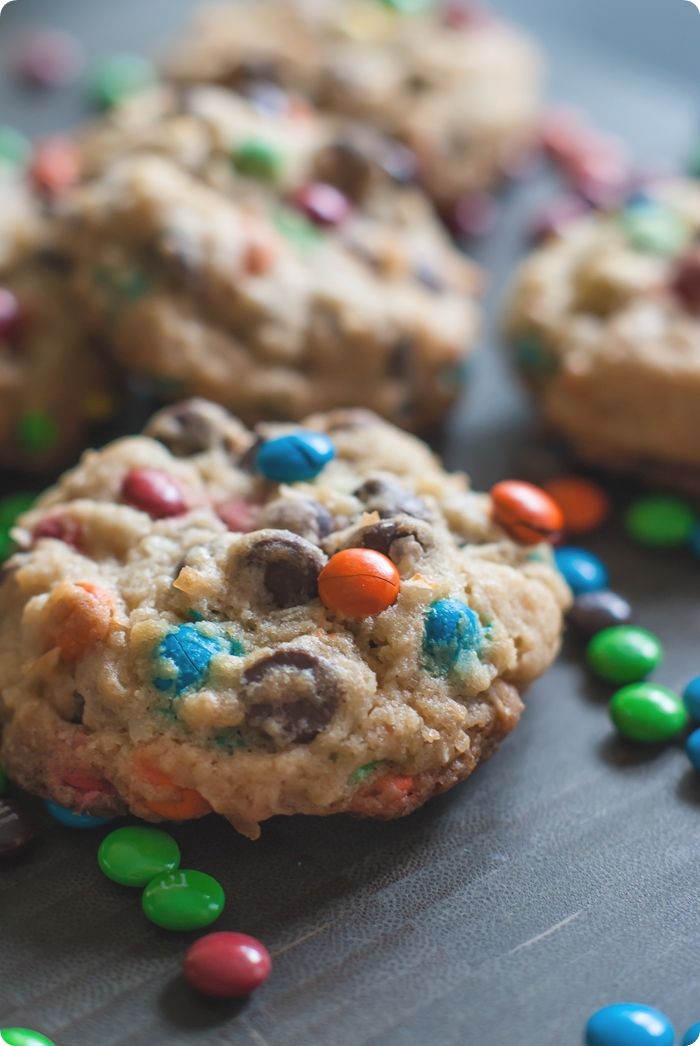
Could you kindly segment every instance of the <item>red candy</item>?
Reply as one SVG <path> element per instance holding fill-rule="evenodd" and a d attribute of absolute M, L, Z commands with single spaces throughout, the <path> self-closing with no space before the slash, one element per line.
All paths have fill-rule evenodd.
<path fill-rule="evenodd" d="M 331 610 L 344 616 L 365 617 L 381 613 L 396 601 L 400 588 L 400 576 L 393 562 L 386 555 L 371 549 L 352 548 L 334 554 L 321 572 L 318 579 L 319 595 L 325 606 Z"/>
<path fill-rule="evenodd" d="M 30 176 L 37 190 L 49 196 L 57 195 L 74 185 L 78 181 L 80 173 L 80 159 L 75 145 L 67 139 L 54 137 L 45 140 L 36 146 L 29 171 Z"/>
<path fill-rule="evenodd" d="M 16 338 L 20 330 L 22 321 L 22 310 L 19 301 L 12 292 L 5 288 L 0 287 L 0 341 L 11 341 Z"/>
<path fill-rule="evenodd" d="M 515 541 L 525 545 L 532 545 L 557 539 L 564 527 L 564 515 L 552 497 L 538 487 L 522 481 L 502 481 L 494 486 L 491 491 L 493 518 Z"/>
<path fill-rule="evenodd" d="M 563 512 L 566 532 L 573 535 L 588 533 L 599 528 L 605 521 L 610 511 L 609 500 L 604 490 L 597 484 L 582 477 L 574 476 L 563 476 L 550 480 L 543 488 L 554 500 Z"/>
<path fill-rule="evenodd" d="M 334 186 L 323 182 L 316 182 L 304 186 L 296 192 L 293 198 L 294 205 L 316 225 L 326 227 L 336 227 L 344 223 L 349 216 L 351 207 L 347 197 Z"/>
<path fill-rule="evenodd" d="M 124 479 L 121 494 L 124 501 L 158 519 L 178 516 L 188 510 L 182 489 L 176 480 L 160 470 L 148 468 L 135 468 L 128 473 Z"/>
<path fill-rule="evenodd" d="M 84 63 L 84 54 L 79 40 L 60 30 L 46 30 L 31 36 L 25 44 L 21 54 L 18 69 L 21 76 L 33 85 L 47 88 L 60 86 L 70 82 L 78 76 Z"/>
<path fill-rule="evenodd" d="M 35 540 L 42 538 L 49 538 L 61 541 L 77 549 L 81 547 L 83 539 L 83 529 L 79 522 L 64 516 L 55 515 L 46 517 L 35 525 L 33 532 L 33 536 Z"/>
<path fill-rule="evenodd" d="M 270 954 L 263 944 L 251 936 L 232 932 L 219 932 L 206 935 L 195 942 L 188 950 L 184 965 L 184 975 L 188 983 L 197 991 L 206 996 L 221 999 L 241 998 L 247 996 L 264 983 L 270 974 L 272 965 Z"/>

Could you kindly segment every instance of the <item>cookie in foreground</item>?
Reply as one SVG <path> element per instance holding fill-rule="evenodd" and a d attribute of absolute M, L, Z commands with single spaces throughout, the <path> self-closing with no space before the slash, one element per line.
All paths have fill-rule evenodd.
<path fill-rule="evenodd" d="M 100 814 L 131 812 L 148 820 L 195 818 L 214 809 L 251 838 L 259 834 L 259 823 L 276 814 L 347 812 L 381 818 L 400 817 L 469 775 L 516 725 L 522 710 L 521 691 L 547 668 L 557 652 L 568 593 L 545 546 L 515 543 L 495 521 L 490 496 L 471 492 L 463 474 L 448 475 L 424 444 L 362 410 L 341 410 L 308 418 L 303 427 L 271 424 L 250 431 L 220 408 L 204 401 L 187 401 L 156 414 L 143 436 L 124 439 L 86 456 L 24 516 L 14 534 L 20 549 L 6 565 L 0 590 L 0 686 L 3 732 L 1 763 L 17 784 L 75 810 Z"/>

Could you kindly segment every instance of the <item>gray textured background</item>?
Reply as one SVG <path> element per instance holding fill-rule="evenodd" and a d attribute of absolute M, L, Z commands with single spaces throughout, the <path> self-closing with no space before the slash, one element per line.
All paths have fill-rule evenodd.
<path fill-rule="evenodd" d="M 588 1013 L 606 1002 L 635 998 L 665 1008 L 681 1031 L 700 1016 L 700 906 L 698 902 L 700 791 L 679 746 L 640 750 L 613 739 L 605 713 L 606 689 L 591 684 L 572 641 L 559 664 L 531 693 L 523 724 L 495 759 L 467 783 L 404 822 L 387 825 L 303 818 L 272 822 L 258 844 L 247 843 L 216 819 L 175 829 L 186 863 L 220 876 L 230 900 L 220 926 L 260 935 L 277 955 L 272 979 L 249 1004 L 220 1006 L 194 999 L 177 976 L 188 935 L 168 935 L 148 925 L 139 912 L 139 897 L 104 880 L 94 865 L 98 835 L 69 833 L 37 814 L 46 834 L 32 858 L 0 871 L 0 1025 L 25 1024 L 51 1034 L 60 1046 L 133 1046 L 241 1044 L 263 1046 L 576 1046 Z M 682 157 L 695 136 L 700 17 L 685 0 L 505 0 L 495 5 L 539 33 L 549 55 L 552 96 L 585 104 L 604 128 L 624 135 L 641 158 Z M 506 196 L 502 222 L 477 255 L 493 272 L 489 321 L 469 403 L 454 418 L 444 448 L 451 465 L 467 467 L 484 486 L 511 472 L 530 431 L 529 411 L 499 350 L 495 333 L 496 306 L 520 246 L 528 209 L 552 187 L 544 178 Z M 122 46 L 154 47 L 192 5 L 188 0 L 16 0 L 0 18 L 0 117 L 36 133 L 74 122 L 82 112 L 75 91 L 44 97 L 17 92 L 7 74 L 18 35 L 32 22 L 64 24 L 81 34 L 94 56 Z M 632 599 L 640 620 L 666 642 L 667 658 L 657 677 L 675 688 L 700 671 L 698 591 L 699 566 L 684 555 L 652 556 L 629 546 L 615 521 L 591 545 L 605 555 L 616 586 Z"/>

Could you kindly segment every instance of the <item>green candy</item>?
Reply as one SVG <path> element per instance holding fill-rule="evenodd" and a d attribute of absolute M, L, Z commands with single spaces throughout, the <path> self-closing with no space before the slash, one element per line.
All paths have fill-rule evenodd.
<path fill-rule="evenodd" d="M 265 181 L 274 181 L 280 173 L 282 165 L 282 155 L 276 146 L 264 140 L 251 138 L 244 141 L 233 150 L 231 158 L 235 169 L 242 174 Z"/>
<path fill-rule="evenodd" d="M 625 519 L 626 530 L 632 538 L 642 544 L 659 548 L 671 548 L 686 544 L 692 537 L 697 521 L 696 513 L 685 501 L 670 495 L 653 495 L 636 500 L 627 511 Z"/>
<path fill-rule="evenodd" d="M 174 871 L 179 867 L 181 856 L 178 844 L 169 834 L 159 829 L 138 826 L 119 828 L 105 837 L 98 850 L 98 863 L 103 873 L 111 880 L 121 885 L 133 887 L 143 887 L 157 876 Z"/>
<path fill-rule="evenodd" d="M 49 415 L 42 411 L 37 410 L 25 413 L 20 419 L 18 426 L 18 438 L 22 448 L 30 453 L 39 454 L 51 448 L 56 442 L 58 432 L 55 422 Z"/>
<path fill-rule="evenodd" d="M 621 214 L 620 219 L 623 229 L 631 246 L 642 252 L 670 256 L 679 253 L 689 241 L 690 231 L 688 226 L 677 213 L 660 203 L 650 200 L 628 205 Z"/>
<path fill-rule="evenodd" d="M 299 213 L 283 206 L 279 206 L 274 210 L 273 221 L 278 231 L 288 240 L 303 251 L 312 250 L 318 246 L 323 240 L 323 235 L 309 220 Z"/>
<path fill-rule="evenodd" d="M 36 496 L 26 493 L 20 493 L 0 499 L 0 563 L 9 556 L 15 547 L 11 537 L 10 532 L 18 517 L 32 506 Z"/>
<path fill-rule="evenodd" d="M 0 1045 L 5 1044 L 8 1046 L 55 1046 L 54 1042 L 44 1035 L 38 1032 L 24 1028 L 5 1028 L 0 1030 Z"/>
<path fill-rule="evenodd" d="M 157 78 L 153 66 L 144 56 L 134 53 L 121 53 L 109 57 L 94 71 L 90 87 L 90 96 L 95 104 L 104 109 L 111 109 L 154 84 Z"/>
<path fill-rule="evenodd" d="M 144 890 L 142 901 L 144 913 L 150 921 L 164 929 L 181 931 L 198 929 L 208 926 L 220 916 L 225 904 L 225 893 L 217 880 L 203 872 L 191 870 L 180 870 L 155 877 Z"/>
<path fill-rule="evenodd" d="M 374 773 L 376 769 L 382 765 L 382 761 L 374 761 L 359 767 L 349 776 L 349 783 L 352 785 L 357 785 L 362 783 Z"/>
<path fill-rule="evenodd" d="M 684 730 L 688 723 L 688 715 L 681 697 L 668 688 L 656 684 L 643 682 L 625 686 L 614 694 L 610 702 L 609 709 L 612 721 L 619 732 L 626 738 L 640 742 L 657 743 L 671 740 Z"/>
<path fill-rule="evenodd" d="M 596 634 L 588 645 L 587 658 L 589 666 L 601 679 L 618 684 L 633 683 L 643 680 L 656 668 L 663 658 L 663 649 L 659 641 L 650 631 L 633 626 L 621 625 L 606 628 Z"/>
<path fill-rule="evenodd" d="M 28 165 L 32 152 L 32 147 L 30 141 L 18 131 L 12 127 L 5 125 L 0 125 L 0 167 L 22 170 Z"/>

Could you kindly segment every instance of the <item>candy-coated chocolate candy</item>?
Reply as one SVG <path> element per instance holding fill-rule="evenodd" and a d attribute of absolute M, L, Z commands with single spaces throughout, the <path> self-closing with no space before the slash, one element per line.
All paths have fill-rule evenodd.
<path fill-rule="evenodd" d="M 276 229 L 291 243 L 302 252 L 308 252 L 314 250 L 323 240 L 323 234 L 319 228 L 298 211 L 290 207 L 278 206 L 273 213 L 273 219 Z"/>
<path fill-rule="evenodd" d="M 680 696 L 668 688 L 654 683 L 643 682 L 628 685 L 617 691 L 610 700 L 610 715 L 615 726 L 624 737 L 635 741 L 657 743 L 673 739 L 687 726 L 688 716 Z"/>
<path fill-rule="evenodd" d="M 208 874 L 199 871 L 182 869 L 156 876 L 145 888 L 142 900 L 144 912 L 149 920 L 164 929 L 184 931 L 202 928 L 211 924 L 220 916 L 225 905 L 225 893 L 219 882 Z"/>
<path fill-rule="evenodd" d="M 252 276 L 264 276 L 272 269 L 279 255 L 279 248 L 270 238 L 266 239 L 259 237 L 255 239 L 251 239 L 246 248 L 244 256 L 244 264 L 245 272 Z"/>
<path fill-rule="evenodd" d="M 587 653 L 588 664 L 597 675 L 606 681 L 618 684 L 639 682 L 647 677 L 659 664 L 663 657 L 663 648 L 656 636 L 644 629 L 627 625 L 619 625 L 602 630 L 589 642 Z"/>
<path fill-rule="evenodd" d="M 673 293 L 688 312 L 696 316 L 700 315 L 700 250 L 693 248 L 678 260 L 670 282 L 670 287 Z"/>
<path fill-rule="evenodd" d="M 0 287 L 0 342 L 12 342 L 20 332 L 23 316 L 21 305 L 15 295 L 8 289 Z"/>
<path fill-rule="evenodd" d="M 632 609 L 627 600 L 612 591 L 603 591 L 584 593 L 575 599 L 569 615 L 569 620 L 575 629 L 585 636 L 592 636 L 605 629 L 618 625 L 628 624 L 632 619 Z"/>
<path fill-rule="evenodd" d="M 230 932 L 208 934 L 196 941 L 188 950 L 184 964 L 184 977 L 195 990 L 208 997 L 223 999 L 239 998 L 247 996 L 264 983 L 270 975 L 272 964 L 270 954 L 261 942 L 245 934 Z"/>
<path fill-rule="evenodd" d="M 700 723 L 700 675 L 695 677 L 688 683 L 683 692 L 683 699 L 687 712 L 693 720 Z"/>
<path fill-rule="evenodd" d="M 628 202 L 620 215 L 620 221 L 624 232 L 631 246 L 642 252 L 667 256 L 673 256 L 683 249 L 690 239 L 690 229 L 677 212 L 651 197 L 641 195 Z"/>
<path fill-rule="evenodd" d="M 52 137 L 36 144 L 29 168 L 29 173 L 36 189 L 47 196 L 58 195 L 71 187 L 78 181 L 80 174 L 80 158 L 75 144 L 68 139 L 59 137 Z"/>
<path fill-rule="evenodd" d="M 36 835 L 33 825 L 22 805 L 14 800 L 0 798 L 0 860 L 13 858 L 24 852 L 34 840 Z"/>
<path fill-rule="evenodd" d="M 431 674 L 444 677 L 452 671 L 463 674 L 467 669 L 472 658 L 477 657 L 483 641 L 483 630 L 478 615 L 463 601 L 455 599 L 442 599 L 432 604 L 425 617 L 423 642 L 423 655 L 425 666 Z"/>
<path fill-rule="evenodd" d="M 56 821 L 67 827 L 74 829 L 90 829 L 100 827 L 115 819 L 110 816 L 95 816 L 87 814 L 80 814 L 63 807 L 52 801 L 46 801 L 45 805 L 47 810 Z"/>
<path fill-rule="evenodd" d="M 266 140 L 252 138 L 244 141 L 234 149 L 231 159 L 236 170 L 243 175 L 266 181 L 274 181 L 281 172 L 283 161 L 282 155 L 276 145 Z"/>
<path fill-rule="evenodd" d="M 686 741 L 685 749 L 689 760 L 694 769 L 700 771 L 700 729 L 695 729 L 689 736 Z"/>
<path fill-rule="evenodd" d="M 16 129 L 6 125 L 0 125 L 0 169 L 5 168 L 21 170 L 28 166 L 32 153 L 32 146 L 29 140 Z"/>
<path fill-rule="evenodd" d="M 162 638 L 156 650 L 156 674 L 153 684 L 161 691 L 173 691 L 175 696 L 179 696 L 188 689 L 201 686 L 205 682 L 213 656 L 222 653 L 240 655 L 243 651 L 242 645 L 236 638 L 226 635 L 211 635 L 196 623 L 186 623 L 176 627 Z"/>
<path fill-rule="evenodd" d="M 256 466 L 259 472 L 268 479 L 278 483 L 292 483 L 313 480 L 335 456 L 336 451 L 332 440 L 323 433 L 306 430 L 298 430 L 292 433 L 268 440 L 261 445 L 256 455 Z"/>
<path fill-rule="evenodd" d="M 600 485 L 584 478 L 576 476 L 561 476 L 553 479 L 544 484 L 545 491 L 552 497 L 562 510 L 564 517 L 564 528 L 568 534 L 584 534 L 599 528 L 604 522 L 610 512 L 609 499 Z"/>
<path fill-rule="evenodd" d="M 681 1046 L 700 1046 L 700 1020 L 686 1030 L 681 1039 Z"/>
<path fill-rule="evenodd" d="M 556 539 L 561 532 L 564 524 L 564 517 L 562 511 L 552 498 L 540 488 L 524 481 L 506 480 L 495 485 L 491 491 L 492 509 L 494 520 L 516 541 L 522 544 L 531 545 Z"/>
<path fill-rule="evenodd" d="M 608 587 L 608 574 L 607 569 L 601 560 L 589 551 L 571 546 L 567 546 L 555 550 L 555 559 L 557 567 L 575 596 L 587 593 L 600 591 Z"/>
<path fill-rule="evenodd" d="M 211 812 L 211 807 L 205 798 L 194 789 L 181 787 L 157 766 L 149 757 L 148 753 L 137 751 L 132 758 L 132 764 L 136 775 L 144 780 L 153 789 L 158 789 L 159 795 L 158 799 L 141 800 L 150 811 L 167 820 L 180 821 L 200 818 Z"/>
<path fill-rule="evenodd" d="M 39 1046 L 55 1046 L 55 1043 L 43 1034 L 30 1029 L 15 1027 L 0 1029 L 0 1046 Z"/>
<path fill-rule="evenodd" d="M 55 421 L 43 411 L 36 410 L 27 412 L 21 416 L 18 425 L 17 433 L 20 444 L 27 452 L 39 454 L 49 449 L 55 444 L 58 433 Z"/>
<path fill-rule="evenodd" d="M 156 76 L 153 66 L 144 56 L 134 53 L 123 53 L 113 55 L 104 60 L 93 73 L 90 88 L 90 96 L 93 102 L 101 108 L 110 109 L 120 104 L 133 95 L 144 90 L 155 82 Z"/>
<path fill-rule="evenodd" d="M 328 609 L 342 616 L 355 617 L 367 617 L 381 613 L 396 601 L 400 588 L 400 578 L 397 568 L 387 556 L 372 549 L 351 548 L 339 552 L 332 556 L 319 575 L 318 586 L 320 599 Z"/>
<path fill-rule="evenodd" d="M 57 540 L 77 549 L 81 548 L 84 536 L 83 527 L 78 521 L 66 516 L 58 514 L 52 514 L 39 521 L 35 526 L 32 533 L 35 542 L 43 538 Z"/>
<path fill-rule="evenodd" d="M 123 479 L 121 494 L 124 501 L 158 519 L 181 515 L 188 510 L 182 487 L 173 477 L 162 471 L 150 468 L 134 468 Z"/>
<path fill-rule="evenodd" d="M 625 523 L 627 532 L 639 543 L 658 548 L 670 548 L 685 544 L 690 540 L 697 522 L 696 514 L 689 504 L 679 498 L 669 495 L 651 495 L 635 501 L 626 512 Z"/>
<path fill-rule="evenodd" d="M 335 186 L 321 182 L 315 182 L 301 187 L 294 195 L 293 200 L 294 205 L 311 221 L 316 225 L 322 227 L 337 227 L 343 224 L 349 217 L 351 208 L 348 198 Z"/>
<path fill-rule="evenodd" d="M 168 833 L 155 828 L 140 826 L 118 828 L 105 837 L 98 850 L 98 863 L 104 874 L 113 881 L 122 885 L 133 887 L 143 887 L 158 875 L 174 871 L 179 867 L 181 856 L 178 844 Z"/>
<path fill-rule="evenodd" d="M 61 30 L 49 29 L 32 34 L 22 47 L 18 67 L 21 76 L 33 85 L 46 88 L 57 87 L 72 82 L 80 73 L 84 63 L 84 51 L 77 38 Z"/>
<path fill-rule="evenodd" d="M 620 1003 L 607 1006 L 596 1012 L 587 1022 L 585 1033 L 586 1046 L 673 1046 L 674 1032 L 670 1020 L 661 1012 L 651 1007 L 637 1003 Z"/>
<path fill-rule="evenodd" d="M 105 590 L 89 582 L 64 582 L 55 587 L 44 608 L 46 637 L 52 646 L 58 649 L 63 661 L 76 662 L 93 648 L 106 639 L 110 631 L 114 606 L 111 595 Z"/>

